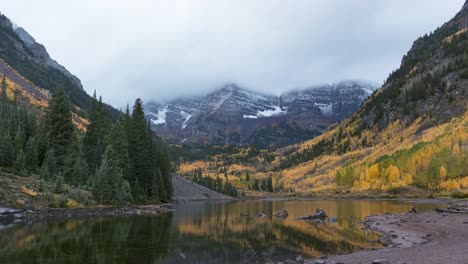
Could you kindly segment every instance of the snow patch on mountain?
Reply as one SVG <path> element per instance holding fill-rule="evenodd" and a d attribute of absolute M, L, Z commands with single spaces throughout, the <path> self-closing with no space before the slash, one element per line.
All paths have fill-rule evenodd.
<path fill-rule="evenodd" d="M 333 106 L 331 102 L 328 104 L 322 104 L 316 103 L 316 104 L 319 108 L 322 114 L 325 115 L 329 115 L 333 114 L 333 109 L 332 105 Z"/>
<path fill-rule="evenodd" d="M 275 106 L 273 110 L 267 110 L 259 111 L 257 112 L 257 116 L 264 117 L 268 117 L 280 115 L 284 114 L 288 111 L 282 110 L 280 106 Z"/>
<path fill-rule="evenodd" d="M 259 118 L 255 115 L 245 115 L 244 113 L 243 118 L 246 119 L 256 119 Z"/>
<path fill-rule="evenodd" d="M 193 115 L 181 110 L 180 113 L 180 115 L 184 118 L 184 122 L 182 124 L 182 129 L 185 129 L 187 125 L 187 123 L 192 116 Z"/>
<path fill-rule="evenodd" d="M 168 110 L 168 106 L 165 106 L 165 108 L 157 112 L 156 114 L 152 113 L 151 114 L 157 118 L 155 119 L 151 119 L 152 123 L 156 125 L 162 124 L 166 123 L 166 115 Z"/>

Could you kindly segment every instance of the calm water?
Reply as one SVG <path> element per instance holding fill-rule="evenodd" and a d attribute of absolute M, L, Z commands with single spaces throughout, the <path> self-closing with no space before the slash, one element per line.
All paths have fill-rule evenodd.
<path fill-rule="evenodd" d="M 377 234 L 364 231 L 358 221 L 371 214 L 405 212 L 414 207 L 423 210 L 432 210 L 438 205 L 398 201 L 339 200 L 337 201 L 256 201 L 213 203 L 192 203 L 177 206 L 175 212 L 169 215 L 152 217 L 142 216 L 85 220 L 75 220 L 63 223 L 29 225 L 17 226 L 0 232 L 0 263 L 189 263 L 265 263 L 271 261 L 281 261 L 301 255 L 306 258 L 328 254 L 351 252 L 362 248 L 379 247 L 378 243 L 371 242 L 379 238 Z M 313 223 L 294 219 L 314 212 L 317 207 L 323 208 L 329 215 L 338 218 L 336 223 Z M 284 207 L 289 213 L 289 217 L 283 220 L 272 217 L 256 218 L 256 214 L 263 213 L 269 215 Z M 240 217 L 241 213 L 249 213 L 251 217 Z"/>

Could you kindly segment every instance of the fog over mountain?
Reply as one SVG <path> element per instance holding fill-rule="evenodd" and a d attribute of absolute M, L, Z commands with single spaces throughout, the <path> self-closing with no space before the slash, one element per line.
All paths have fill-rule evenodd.
<path fill-rule="evenodd" d="M 227 83 L 235 82 L 254 91 L 278 94 L 293 88 L 300 88 L 348 79 L 362 79 L 381 83 L 391 71 L 399 66 L 401 57 L 410 47 L 413 40 L 449 20 L 462 4 L 463 0 L 365 1 L 272 1 L 268 0 L 246 1 L 119 1 L 103 0 L 99 1 L 19 0 L 14 1 L 0 0 L 1 12 L 6 14 L 18 25 L 25 28 L 39 42 L 46 46 L 51 56 L 80 78 L 85 90 L 91 93 L 96 89 L 107 101 L 119 107 L 139 96 L 147 100 L 170 100 L 176 97 L 204 94 Z"/>

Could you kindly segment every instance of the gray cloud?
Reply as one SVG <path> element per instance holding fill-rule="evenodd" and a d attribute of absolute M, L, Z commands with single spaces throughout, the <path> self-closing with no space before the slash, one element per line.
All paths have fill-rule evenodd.
<path fill-rule="evenodd" d="M 45 45 L 52 56 L 81 79 L 87 91 L 91 93 L 95 89 L 110 103 L 120 106 L 139 97 L 145 100 L 165 100 L 180 96 L 189 96 L 207 92 L 225 83 L 234 82 L 254 90 L 276 93 L 289 89 L 348 79 L 362 79 L 381 83 L 399 64 L 402 57 L 417 37 L 430 32 L 455 15 L 463 4 L 464 0 L 391 0 L 338 0 L 330 1 L 296 0 L 292 1 L 276 0 L 209 0 L 165 1 L 143 0 L 86 0 L 74 1 L 52 0 L 0 0 L 1 11 Z"/>

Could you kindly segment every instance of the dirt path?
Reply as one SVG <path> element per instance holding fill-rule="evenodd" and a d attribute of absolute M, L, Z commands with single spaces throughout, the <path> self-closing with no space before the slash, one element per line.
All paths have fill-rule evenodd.
<path fill-rule="evenodd" d="M 393 264 L 400 263 L 417 264 L 440 263 L 461 263 L 468 264 L 468 215 L 464 214 L 441 214 L 434 212 L 426 212 L 415 214 L 411 213 L 391 215 L 369 216 L 364 223 L 371 229 L 379 231 L 385 234 L 382 242 L 388 244 L 386 248 L 379 250 L 357 252 L 349 255 L 331 256 L 323 262 L 312 260 L 307 261 L 306 263 L 371 263 L 378 259 L 385 259 Z"/>

